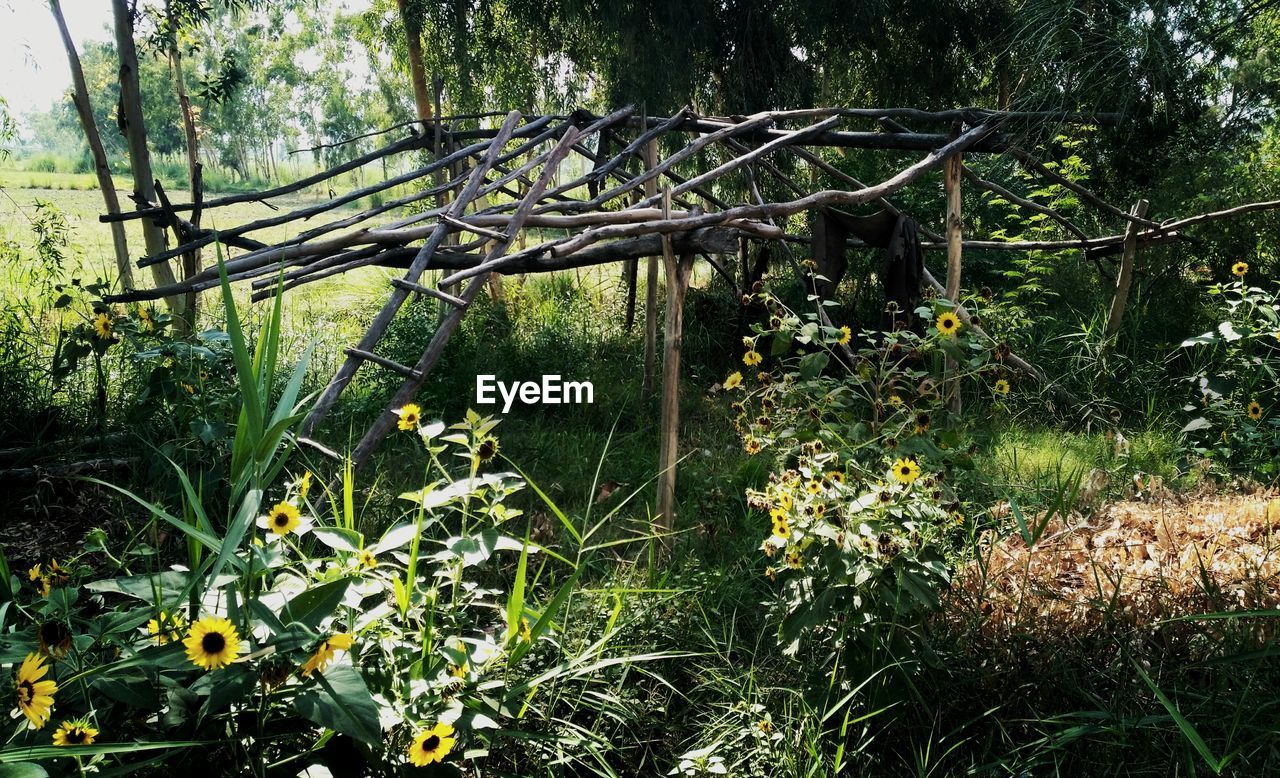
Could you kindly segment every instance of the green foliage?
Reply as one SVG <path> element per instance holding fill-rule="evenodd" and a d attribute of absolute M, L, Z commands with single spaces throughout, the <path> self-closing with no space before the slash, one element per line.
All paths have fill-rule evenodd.
<path fill-rule="evenodd" d="M 1241 281 L 1210 287 L 1208 292 L 1223 318 L 1214 329 L 1183 342 L 1182 347 L 1193 351 L 1194 373 L 1187 379 L 1192 399 L 1182 410 L 1194 416 L 1182 429 L 1195 441 L 1194 452 L 1230 468 L 1237 468 L 1255 477 L 1269 481 L 1276 479 L 1280 450 L 1280 422 L 1274 414 L 1280 358 L 1280 304 L 1276 291 L 1253 286 L 1243 279 L 1248 271 L 1247 263 L 1236 264 Z"/>

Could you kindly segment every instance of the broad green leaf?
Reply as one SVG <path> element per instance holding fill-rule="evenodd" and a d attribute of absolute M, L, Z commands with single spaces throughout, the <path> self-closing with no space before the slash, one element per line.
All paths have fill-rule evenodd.
<path fill-rule="evenodd" d="M 319 725 L 350 736 L 371 745 L 380 744 L 382 737 L 378 709 L 362 677 L 350 664 L 331 664 L 324 672 L 315 674 L 316 685 L 296 696 L 294 703 L 295 710 L 303 717 Z"/>

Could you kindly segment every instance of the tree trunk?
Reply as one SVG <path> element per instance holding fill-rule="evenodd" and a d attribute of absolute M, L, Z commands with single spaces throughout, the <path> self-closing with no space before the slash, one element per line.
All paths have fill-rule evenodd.
<path fill-rule="evenodd" d="M 92 111 L 87 86 L 78 54 L 66 24 L 59 0 L 50 0 L 49 7 L 57 25 L 67 54 L 74 86 L 74 104 L 94 160 L 95 171 L 107 212 L 111 214 L 119 213 L 121 209 L 108 161 Z M 132 259 L 130 259 L 124 222 L 111 222 L 111 229 L 119 282 L 123 289 L 133 289 Z"/>
<path fill-rule="evenodd" d="M 193 197 L 199 185 L 196 178 L 200 175 L 199 142 L 195 118 L 186 88 L 182 65 L 182 56 L 178 40 L 177 26 L 173 18 L 171 0 L 166 0 L 165 11 L 170 24 L 169 56 L 183 123 L 189 179 L 189 188 Z M 201 271 L 200 248 L 182 254 L 183 281 L 193 277 Z M 185 315 L 189 327 L 194 328 L 198 302 L 197 294 L 193 291 L 187 294 L 185 301 Z M 198 213 L 193 219 L 193 226 L 199 228 Z"/>
<path fill-rule="evenodd" d="M 148 149 L 139 79 L 137 54 L 134 39 L 134 20 L 132 10 L 125 0 L 112 0 L 117 49 L 120 60 L 119 76 L 121 89 L 118 122 L 129 148 L 129 158 L 134 180 L 135 195 L 149 207 L 157 202 Z M 153 218 L 140 219 L 147 253 L 156 254 L 166 249 L 166 239 L 163 227 Z M 176 281 L 172 268 L 166 263 L 158 263 L 151 266 L 154 283 L 159 286 L 171 285 Z M 171 313 L 180 317 L 185 311 L 185 299 L 179 295 L 166 298 L 166 303 Z"/>
<path fill-rule="evenodd" d="M 410 72 L 418 118 L 423 123 L 422 132 L 427 132 L 427 123 L 433 118 L 432 101 L 423 65 L 421 39 L 421 23 L 407 8 L 407 0 L 396 0 L 406 35 Z"/>

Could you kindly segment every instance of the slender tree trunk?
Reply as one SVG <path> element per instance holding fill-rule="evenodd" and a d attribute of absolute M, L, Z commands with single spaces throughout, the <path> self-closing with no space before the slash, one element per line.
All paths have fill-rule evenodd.
<path fill-rule="evenodd" d="M 189 190 L 194 194 L 200 185 L 196 178 L 200 175 L 199 142 L 195 118 L 189 95 L 186 89 L 181 49 L 179 44 L 177 26 L 172 15 L 172 6 L 170 0 L 166 0 L 165 11 L 170 23 L 169 57 L 174 79 L 184 130 L 189 181 Z M 201 271 L 200 249 L 195 249 L 181 256 L 184 280 L 194 276 Z M 186 308 L 185 315 L 189 324 L 193 329 L 197 313 L 198 297 L 195 291 L 187 293 L 185 303 Z M 197 229 L 200 224 L 192 222 Z"/>
<path fill-rule="evenodd" d="M 93 158 L 98 182 L 107 212 L 113 214 L 120 212 L 120 204 L 101 137 L 93 115 L 86 83 L 80 59 L 65 21 L 59 0 L 50 0 L 49 7 L 57 25 L 66 51 L 73 80 L 75 106 Z M 111 222 L 111 229 L 119 283 L 124 290 L 133 288 L 132 262 L 129 253 L 124 222 Z"/>
<path fill-rule="evenodd" d="M 406 34 L 410 72 L 418 118 L 423 123 L 422 131 L 427 132 L 427 123 L 433 118 L 432 102 L 422 58 L 421 31 L 420 20 L 409 9 L 407 0 L 397 0 L 398 9 Z"/>
<path fill-rule="evenodd" d="M 134 39 L 134 21 L 132 7 L 124 0 L 112 0 L 117 49 L 120 60 L 119 76 L 121 89 L 118 121 L 129 148 L 129 158 L 134 180 L 135 196 L 147 204 L 157 203 L 146 134 L 139 80 L 137 54 Z M 147 252 L 153 254 L 163 251 L 167 243 L 163 227 L 154 219 L 145 218 L 140 220 Z M 176 281 L 172 268 L 166 263 L 158 263 L 151 266 L 154 283 L 159 286 L 171 285 Z M 179 295 L 166 298 L 166 302 L 172 314 L 181 315 L 185 310 L 185 299 Z"/>

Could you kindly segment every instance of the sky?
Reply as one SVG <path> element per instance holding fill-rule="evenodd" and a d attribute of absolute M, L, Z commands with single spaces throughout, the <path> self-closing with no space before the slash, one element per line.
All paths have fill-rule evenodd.
<path fill-rule="evenodd" d="M 0 0 L 0 97 L 7 99 L 12 115 L 19 117 L 31 110 L 47 110 L 72 83 L 65 52 L 46 0 Z M 78 50 L 83 50 L 83 42 L 91 40 L 104 41 L 112 39 L 110 0 L 61 0 L 63 12 Z M 328 5 L 348 12 L 366 7 L 369 0 L 328 0 Z"/>
<path fill-rule="evenodd" d="M 65 52 L 45 0 L 0 0 L 0 93 L 8 102 L 12 113 L 17 116 L 34 109 L 47 109 L 70 85 L 70 75 Z M 62 6 L 69 28 L 78 47 L 86 40 L 109 40 L 110 36 L 110 0 L 62 0 Z"/>

